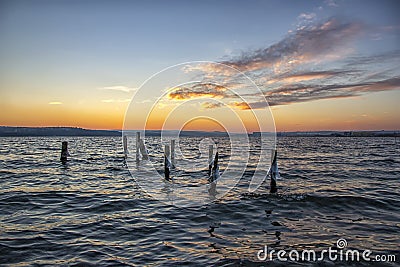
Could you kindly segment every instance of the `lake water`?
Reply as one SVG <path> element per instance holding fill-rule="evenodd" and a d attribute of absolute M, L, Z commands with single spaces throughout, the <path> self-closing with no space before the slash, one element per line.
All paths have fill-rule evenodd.
<path fill-rule="evenodd" d="M 397 265 L 400 259 L 400 142 L 394 138 L 320 137 L 283 137 L 278 139 L 278 160 L 282 179 L 278 180 L 278 194 L 269 194 L 267 181 L 251 194 L 246 190 L 254 169 L 251 161 L 237 186 L 223 197 L 203 206 L 180 208 L 169 203 L 156 200 L 143 191 L 129 171 L 123 154 L 121 138 L 113 137 L 23 137 L 19 138 L 0 138 L 0 265 L 16 266 L 47 265 L 80 266 L 173 266 L 182 265 L 205 266 L 234 266 L 283 265 L 274 255 L 272 261 L 264 262 L 257 257 L 257 252 L 266 246 L 270 249 L 290 251 L 295 250 L 313 249 L 319 253 L 324 249 L 335 247 L 338 239 L 343 238 L 347 240 L 347 249 L 372 250 L 372 260 L 379 254 L 395 255 L 398 262 L 386 263 L 387 267 Z M 194 176 L 200 184 L 206 184 L 205 170 L 195 169 L 175 172 L 175 184 L 181 184 Z M 318 263 L 288 261 L 292 264 L 304 265 L 349 264 L 371 265 L 375 262 L 347 262 L 324 259 Z M 59 161 L 61 141 L 69 141 L 70 160 L 65 165 Z M 182 138 L 181 146 L 185 146 L 194 156 L 198 148 L 192 144 L 200 142 L 199 138 Z M 221 171 L 229 159 L 229 148 L 221 151 Z M 149 138 L 145 140 L 149 146 L 156 144 L 158 138 Z M 227 141 L 222 138 L 216 138 L 219 145 Z"/>

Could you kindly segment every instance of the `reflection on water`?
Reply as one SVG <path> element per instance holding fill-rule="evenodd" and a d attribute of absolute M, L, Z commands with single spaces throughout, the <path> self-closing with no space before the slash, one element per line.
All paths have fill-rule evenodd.
<path fill-rule="evenodd" d="M 248 186 L 256 167 L 253 163 L 259 158 L 256 139 L 251 139 L 251 160 L 237 186 L 221 199 L 202 207 L 184 209 L 152 199 L 129 174 L 123 155 L 121 138 L 101 137 L 76 138 L 0 138 L 0 263 L 21 266 L 36 264 L 62 265 L 87 264 L 106 266 L 125 265 L 175 265 L 195 263 L 199 265 L 245 265 L 257 261 L 256 253 L 266 245 L 278 249 L 311 249 L 322 250 L 334 245 L 337 239 L 345 237 L 350 247 L 362 250 L 369 249 L 377 253 L 399 254 L 400 234 L 400 191 L 399 187 L 400 159 L 400 145 L 392 138 L 305 138 L 290 137 L 278 139 L 278 155 L 282 179 L 278 181 L 278 195 L 269 195 L 266 181 L 256 192 L 249 193 Z M 195 187 L 204 186 L 208 198 L 217 197 L 223 185 L 207 185 L 207 166 L 191 169 L 177 168 L 174 183 L 164 182 L 153 183 L 173 202 L 183 187 L 190 186 Z M 72 156 L 66 165 L 61 164 L 59 157 L 61 141 L 65 139 L 69 142 L 69 150 Z M 198 147 L 192 147 L 190 138 L 183 138 L 179 144 L 188 150 L 194 149 L 193 157 L 202 158 Z M 229 156 L 221 156 L 221 170 L 226 169 Z M 148 138 L 145 145 L 157 147 L 156 139 Z M 218 145 L 222 154 L 224 149 L 230 150 L 228 146 Z M 220 138 L 214 141 L 220 145 L 226 141 Z M 152 160 L 157 161 L 158 155 L 151 154 Z M 158 177 L 142 177 L 150 180 Z"/>

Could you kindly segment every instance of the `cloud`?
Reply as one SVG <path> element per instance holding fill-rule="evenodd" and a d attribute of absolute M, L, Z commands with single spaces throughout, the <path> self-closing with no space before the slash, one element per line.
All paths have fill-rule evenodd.
<path fill-rule="evenodd" d="M 375 64 L 380 64 L 384 63 L 389 66 L 394 65 L 395 65 L 397 69 L 400 65 L 399 62 L 400 54 L 400 50 L 392 50 L 394 51 L 389 51 L 384 53 L 367 56 L 359 55 L 351 56 L 346 59 L 346 63 L 345 68 L 362 67 L 372 67 L 377 65 Z"/>
<path fill-rule="evenodd" d="M 61 105 L 64 103 L 57 101 L 53 101 L 48 103 L 50 105 Z"/>
<path fill-rule="evenodd" d="M 252 109 L 248 103 L 241 101 L 243 102 L 231 102 L 230 105 L 232 107 L 239 108 L 237 109 L 243 110 L 247 110 Z"/>
<path fill-rule="evenodd" d="M 318 71 L 300 72 L 294 73 L 290 72 L 279 75 L 272 78 L 268 77 L 264 79 L 264 85 L 266 84 L 285 83 L 296 83 L 312 81 L 326 79 L 339 76 L 348 74 L 353 72 L 354 71 L 349 71 L 330 70 L 326 71 Z"/>
<path fill-rule="evenodd" d="M 249 110 L 253 108 L 247 103 L 243 101 L 233 101 L 231 102 L 230 102 L 226 105 L 225 103 L 217 102 L 205 102 L 201 104 L 202 108 L 207 109 L 213 109 L 222 107 L 227 106 L 238 109 L 243 110 Z M 264 107 L 266 106 L 264 103 Z"/>
<path fill-rule="evenodd" d="M 298 19 L 303 20 L 312 20 L 316 18 L 316 14 L 314 13 L 301 13 L 298 17 Z"/>
<path fill-rule="evenodd" d="M 211 83 L 198 83 L 191 86 L 180 87 L 176 88 L 172 88 L 168 94 L 168 98 L 172 100 L 184 100 L 196 98 L 222 98 L 228 96 L 226 87 Z"/>
<path fill-rule="evenodd" d="M 364 31 L 365 27 L 362 23 L 355 21 L 347 22 L 336 18 L 332 18 L 324 22 L 317 24 L 311 24 L 303 27 L 288 35 L 280 41 L 268 47 L 252 51 L 248 51 L 244 53 L 239 57 L 224 61 L 222 63 L 236 68 L 242 71 L 253 71 L 261 69 L 274 67 L 280 70 L 295 64 L 303 64 L 313 62 L 319 62 L 322 60 L 336 59 L 346 55 L 350 50 L 346 47 L 359 36 Z"/>
<path fill-rule="evenodd" d="M 324 2 L 327 6 L 332 7 L 338 7 L 338 5 L 336 1 L 332 0 L 325 0 Z"/>
<path fill-rule="evenodd" d="M 100 90 L 109 90 L 125 92 L 127 93 L 132 92 L 137 90 L 139 88 L 133 88 L 125 86 L 108 86 L 104 87 L 97 88 Z"/>
<path fill-rule="evenodd" d="M 245 110 L 260 109 L 264 108 L 268 106 L 268 103 L 264 101 L 265 102 L 259 102 L 249 103 L 242 101 L 232 101 L 227 104 L 227 106 L 241 110 Z M 205 102 L 201 104 L 204 109 L 213 109 L 223 107 L 226 105 L 223 103 L 217 103 Z"/>
<path fill-rule="evenodd" d="M 224 103 L 218 102 L 204 102 L 201 104 L 202 108 L 207 109 L 212 109 L 220 107 L 223 107 L 224 105 Z"/>
<path fill-rule="evenodd" d="M 317 85 L 311 86 L 295 85 L 285 86 L 265 93 L 265 96 L 270 106 L 285 105 L 294 103 L 311 101 L 315 100 L 326 99 L 341 98 L 359 96 L 365 93 L 377 92 L 400 89 L 400 77 L 396 77 L 388 79 L 372 82 L 345 84 Z M 253 109 L 264 108 L 260 105 L 266 102 L 261 101 L 260 102 L 250 103 L 249 106 Z"/>
<path fill-rule="evenodd" d="M 287 35 L 281 40 L 267 47 L 243 52 L 237 56 L 223 59 L 217 64 L 206 63 L 183 69 L 187 72 L 202 72 L 204 81 L 209 81 L 209 85 L 180 88 L 174 90 L 169 93 L 169 99 L 179 100 L 208 97 L 223 99 L 225 104 L 217 104 L 210 102 L 204 102 L 201 108 L 210 109 L 223 107 L 227 105 L 241 110 L 266 108 L 265 97 L 271 106 L 286 105 L 323 99 L 332 99 L 352 97 L 375 92 L 400 89 L 399 81 L 400 73 L 400 50 L 388 51 L 382 54 L 357 51 L 357 45 L 361 44 L 368 45 L 371 41 L 365 33 L 377 31 L 377 28 L 368 27 L 363 23 L 359 21 L 333 17 L 324 21 L 317 22 L 316 15 L 303 13 L 297 19 L 305 22 Z M 249 89 L 249 84 L 235 69 L 240 70 L 256 84 L 261 91 Z M 211 85 L 215 81 L 222 86 L 218 88 Z M 245 97 L 245 101 L 238 97 Z M 387 31 L 385 27 L 381 32 Z"/>
<path fill-rule="evenodd" d="M 265 92 L 263 96 L 259 96 L 261 100 L 253 102 L 230 102 L 229 106 L 240 110 L 263 109 L 269 106 L 287 105 L 296 103 L 313 101 L 316 100 L 345 98 L 359 96 L 365 93 L 368 93 L 400 89 L 400 77 L 397 77 L 373 82 L 355 83 L 350 84 L 310 85 L 292 84 L 279 87 L 273 90 Z M 210 103 L 203 103 L 202 107 L 208 109 L 223 107 L 225 105 Z M 265 97 L 266 101 L 260 97 Z"/>

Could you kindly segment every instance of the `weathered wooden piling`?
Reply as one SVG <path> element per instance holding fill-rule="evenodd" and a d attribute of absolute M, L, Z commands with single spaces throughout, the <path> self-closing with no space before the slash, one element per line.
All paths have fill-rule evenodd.
<path fill-rule="evenodd" d="M 68 151 L 68 143 L 67 141 L 63 141 L 62 144 L 61 154 L 60 159 L 63 163 L 65 163 L 70 155 Z"/>
<path fill-rule="evenodd" d="M 277 187 L 276 180 L 278 175 L 277 158 L 277 151 L 276 149 L 272 149 L 271 154 L 271 159 L 270 180 L 270 193 L 276 193 L 277 191 Z"/>
<path fill-rule="evenodd" d="M 217 150 L 215 157 L 213 161 L 213 166 L 211 171 L 211 175 L 209 177 L 209 182 L 213 182 L 217 180 L 220 176 L 219 171 L 218 159 L 219 159 L 218 151 Z"/>
<path fill-rule="evenodd" d="M 136 132 L 136 161 L 139 161 L 140 159 L 140 132 Z"/>
<path fill-rule="evenodd" d="M 213 172 L 214 171 L 220 167 L 218 165 L 219 155 L 217 150 L 214 160 Z"/>
<path fill-rule="evenodd" d="M 170 168 L 168 166 L 168 157 L 167 159 L 166 155 L 164 155 L 164 172 L 165 178 L 166 180 L 170 180 Z"/>
<path fill-rule="evenodd" d="M 171 164 L 172 166 L 170 167 L 175 168 L 176 164 L 175 155 L 175 141 L 173 138 L 171 141 Z"/>
<path fill-rule="evenodd" d="M 139 145 L 142 157 L 143 160 L 147 160 L 149 159 L 147 151 L 145 147 L 143 139 L 139 139 Z"/>
<path fill-rule="evenodd" d="M 213 160 L 213 145 L 209 145 L 208 163 L 208 174 L 210 177 L 211 173 Z"/>
<path fill-rule="evenodd" d="M 166 180 L 170 180 L 170 170 L 171 164 L 169 159 L 170 155 L 170 149 L 169 145 L 165 145 L 164 152 L 164 170 L 165 178 Z"/>
<path fill-rule="evenodd" d="M 124 135 L 123 138 L 123 147 L 125 156 L 127 156 L 128 152 L 127 143 L 127 136 Z"/>

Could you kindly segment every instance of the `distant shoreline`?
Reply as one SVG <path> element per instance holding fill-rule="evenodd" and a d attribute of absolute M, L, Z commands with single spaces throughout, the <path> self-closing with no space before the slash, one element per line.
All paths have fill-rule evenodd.
<path fill-rule="evenodd" d="M 0 137 L 35 137 L 58 136 L 122 136 L 122 130 L 95 130 L 76 127 L 22 127 L 0 126 Z M 289 132 L 276 132 L 277 137 L 400 137 L 400 131 L 385 131 L 329 131 Z M 202 137 L 200 136 L 217 137 L 228 137 L 228 133 L 215 131 L 214 132 L 200 131 L 181 131 L 178 135 L 188 137 L 193 136 Z M 161 130 L 146 130 L 145 135 L 148 136 L 161 136 Z M 258 137 L 262 134 L 259 132 L 254 132 L 247 135 L 250 137 Z M 164 134 L 169 135 L 177 134 L 179 131 L 164 131 Z M 271 135 L 271 133 L 263 133 L 263 135 Z M 134 135 L 135 130 L 132 130 L 132 135 Z"/>
<path fill-rule="evenodd" d="M 46 136 L 121 136 L 121 131 L 109 130 L 93 130 L 75 127 L 20 127 L 0 126 L 0 137 L 23 137 Z"/>

